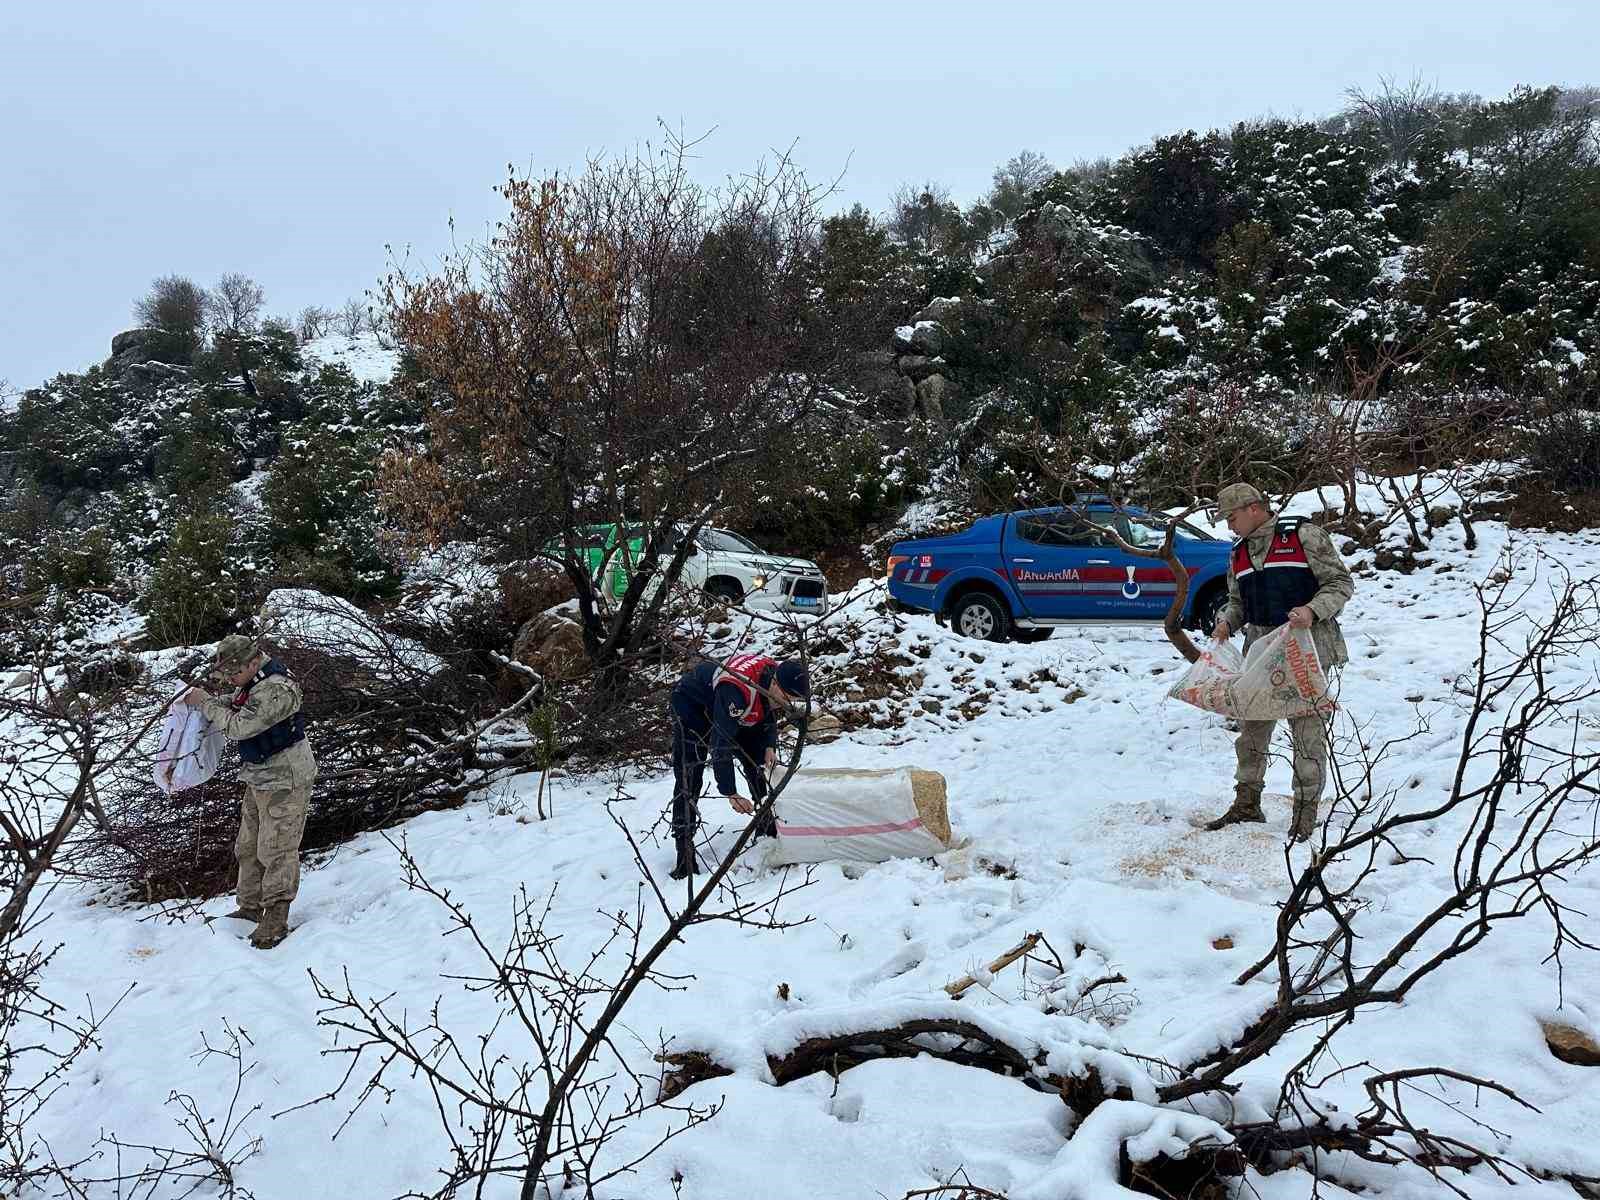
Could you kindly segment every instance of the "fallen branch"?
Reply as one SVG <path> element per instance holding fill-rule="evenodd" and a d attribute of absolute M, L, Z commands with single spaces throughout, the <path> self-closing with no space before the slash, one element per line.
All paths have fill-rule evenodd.
<path fill-rule="evenodd" d="M 992 976 L 1038 947 L 1043 933 L 1035 932 L 1027 935 L 1021 943 L 1002 954 L 987 965 L 979 975 L 968 974 L 944 986 L 944 990 L 954 999 L 960 999 L 965 992 L 980 982 L 987 983 Z"/>

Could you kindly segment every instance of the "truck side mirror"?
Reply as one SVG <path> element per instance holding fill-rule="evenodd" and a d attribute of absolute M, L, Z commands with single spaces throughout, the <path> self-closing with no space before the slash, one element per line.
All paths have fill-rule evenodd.
<path fill-rule="evenodd" d="M 700 551 L 697 543 L 692 543 L 691 542 L 686 552 L 685 557 L 695 557 Z"/>

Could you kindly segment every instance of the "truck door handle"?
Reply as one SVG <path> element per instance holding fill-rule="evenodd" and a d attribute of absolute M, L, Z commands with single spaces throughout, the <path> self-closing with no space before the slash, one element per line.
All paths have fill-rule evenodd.
<path fill-rule="evenodd" d="M 1035 562 L 1033 558 L 1014 557 L 1012 561 L 1018 563 L 1030 563 Z"/>
<path fill-rule="evenodd" d="M 1109 560 L 1103 559 L 1088 559 L 1087 561 L 1088 565 L 1110 565 Z"/>

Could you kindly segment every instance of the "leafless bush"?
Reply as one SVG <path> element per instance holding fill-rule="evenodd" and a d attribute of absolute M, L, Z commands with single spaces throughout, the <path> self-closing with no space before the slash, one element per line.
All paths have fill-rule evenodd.
<path fill-rule="evenodd" d="M 103 1133 L 98 1144 L 101 1158 L 109 1157 L 112 1174 L 102 1176 L 80 1171 L 72 1194 L 87 1198 L 98 1188 L 113 1187 L 119 1200 L 183 1200 L 202 1191 L 226 1200 L 254 1200 L 254 1193 L 238 1183 L 237 1168 L 260 1152 L 263 1139 L 247 1131 L 248 1122 L 261 1109 L 261 1104 L 244 1104 L 244 1082 L 257 1066 L 244 1060 L 249 1036 L 225 1022 L 223 1043 L 214 1047 L 203 1035 L 203 1048 L 194 1056 L 198 1062 L 218 1057 L 232 1064 L 233 1086 L 225 1109 L 218 1117 L 207 1116 L 193 1095 L 173 1091 L 166 1104 L 179 1110 L 175 1122 L 187 1141 L 182 1147 L 125 1142 L 112 1133 Z"/>
<path fill-rule="evenodd" d="M 1238 1037 L 1184 1070 L 1160 1092 L 1167 1103 L 1209 1092 L 1232 1093 L 1237 1072 L 1275 1049 L 1291 1031 L 1319 1024 L 1310 1048 L 1287 1072 L 1274 1118 L 1234 1130 L 1252 1158 L 1280 1150 L 1348 1150 L 1379 1161 L 1411 1160 L 1435 1172 L 1486 1165 L 1499 1170 L 1504 1156 L 1413 1125 L 1404 1114 L 1401 1091 L 1425 1080 L 1455 1079 L 1518 1099 L 1501 1081 L 1475 1079 L 1447 1065 L 1376 1071 L 1364 1082 L 1372 1106 L 1353 1123 L 1322 1100 L 1319 1088 L 1356 1067 L 1316 1078 L 1318 1066 L 1334 1054 L 1335 1039 L 1365 1007 L 1402 1002 L 1419 982 L 1470 952 L 1503 923 L 1537 913 L 1550 920 L 1558 982 L 1566 952 L 1589 948 L 1555 886 L 1595 862 L 1600 846 L 1591 815 L 1600 794 L 1600 760 L 1577 750 L 1583 709 L 1600 691 L 1595 681 L 1563 689 L 1551 679 L 1554 664 L 1591 646 L 1600 630 L 1600 584 L 1565 579 L 1554 590 L 1552 615 L 1540 621 L 1527 613 L 1528 591 L 1512 589 L 1509 570 L 1480 588 L 1479 653 L 1475 673 L 1460 682 L 1470 700 L 1451 790 L 1440 802 L 1420 809 L 1403 808 L 1401 791 L 1374 788 L 1375 765 L 1407 740 L 1401 737 L 1352 764 L 1335 762 L 1337 801 L 1309 862 L 1293 871 L 1272 947 L 1238 978 L 1241 987 L 1264 973 L 1276 980 L 1275 997 Z M 1406 855 L 1396 836 L 1451 816 L 1466 819 L 1449 865 L 1444 897 L 1400 936 L 1377 943 L 1363 933 L 1368 882 L 1381 859 L 1430 865 Z"/>
<path fill-rule="evenodd" d="M 1547 398 L 1536 407 L 1530 429 L 1525 438 L 1525 448 L 1531 466 L 1547 486 L 1559 491 L 1600 490 L 1600 411 L 1585 405 L 1576 395 L 1559 395 Z"/>
<path fill-rule="evenodd" d="M 0 889 L 7 897 L 0 915 L 0 1184 L 15 1195 L 30 1186 L 69 1186 L 82 1162 L 63 1162 L 30 1130 L 41 1109 L 53 1099 L 75 1061 L 98 1046 L 102 1025 L 112 1011 L 74 1015 L 40 991 L 40 978 L 60 947 L 42 943 L 38 904 L 59 871 L 64 850 L 84 819 L 103 823 L 98 790 L 100 763 L 116 764 L 138 739 L 109 710 L 76 686 L 73 674 L 38 669 L 24 674 L 0 693 Z"/>
<path fill-rule="evenodd" d="M 76 1015 L 39 991 L 40 979 L 59 949 L 39 942 L 37 923 L 27 918 L 0 939 L 0 1186 L 7 1195 L 23 1195 L 25 1189 L 70 1185 L 87 1158 L 62 1163 L 34 1131 L 36 1118 L 65 1084 L 68 1072 L 83 1055 L 99 1049 L 102 1026 L 124 997 L 119 997 L 105 1012 Z"/>

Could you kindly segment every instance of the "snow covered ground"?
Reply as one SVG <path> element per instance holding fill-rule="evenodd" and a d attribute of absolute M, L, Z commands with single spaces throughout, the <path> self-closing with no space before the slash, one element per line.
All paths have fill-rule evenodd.
<path fill-rule="evenodd" d="M 399 363 L 400 355 L 377 334 L 368 332 L 357 335 L 329 334 L 302 343 L 301 356 L 309 364 L 320 363 L 345 366 L 359 383 L 388 383 Z"/>
<path fill-rule="evenodd" d="M 1206 833 L 1195 826 L 1231 796 L 1232 739 L 1220 719 L 1162 698 L 1183 665 L 1156 629 L 1068 630 L 1034 646 L 974 643 L 913 617 L 897 637 L 924 680 L 915 718 L 897 728 L 858 732 L 807 754 L 811 766 L 919 765 L 947 775 L 957 834 L 971 839 L 966 872 L 926 861 L 822 867 L 781 913 L 809 923 L 777 933 L 717 924 L 695 929 L 662 966 L 692 977 L 680 991 L 641 990 L 619 1042 L 643 1072 L 659 1044 L 724 1047 L 747 1065 L 689 1089 L 680 1101 L 726 1101 L 717 1117 L 677 1139 L 601 1194 L 649 1199 L 896 1197 L 965 1172 L 975 1183 L 1016 1196 L 1110 1195 L 1096 1183 L 1121 1110 L 1107 1105 L 1079 1130 L 1060 1101 L 993 1074 L 924 1058 L 877 1062 L 776 1087 L 763 1077 L 760 1051 L 850 1005 L 867 1012 L 944 998 L 941 987 L 1038 930 L 1082 969 L 1125 975 L 1101 1009 L 1108 1044 L 1171 1060 L 1192 1060 L 1257 1014 L 1273 983 L 1232 983 L 1269 943 L 1287 875 L 1288 763 L 1273 763 L 1266 825 Z M 417 1084 L 372 1099 L 339 1131 L 354 1096 L 306 1107 L 341 1081 L 334 1031 L 321 1027 L 308 971 L 421 1018 L 440 996 L 439 1020 L 467 1039 L 486 1028 L 493 1004 L 446 976 L 479 973 L 483 965 L 430 898 L 402 886 L 395 848 L 376 834 L 347 845 L 306 873 L 288 942 L 268 954 L 251 950 L 238 923 L 167 923 L 75 888 L 53 893 L 47 935 L 65 944 L 45 983 L 54 998 L 101 1007 L 132 986 L 104 1033 L 104 1049 L 80 1062 L 40 1128 L 62 1158 L 81 1152 L 105 1129 L 128 1141 L 173 1142 L 172 1089 L 222 1109 L 232 1076 L 196 1053 L 229 1022 L 248 1033 L 247 1132 L 264 1140 L 237 1178 L 259 1197 L 385 1197 L 434 1187 L 448 1150 L 433 1097 Z M 1415 1119 L 1470 1135 L 1533 1168 L 1600 1176 L 1600 1069 L 1563 1064 L 1548 1053 L 1538 1021 L 1553 1018 L 1600 1035 L 1600 957 L 1568 955 L 1559 984 L 1543 915 L 1503 925 L 1483 945 L 1423 982 L 1403 1005 L 1370 1009 L 1338 1037 L 1339 1065 L 1441 1065 L 1507 1083 L 1540 1112 L 1461 1087 L 1448 1094 L 1467 1116 L 1417 1098 Z M 1343 622 L 1353 658 L 1342 679 L 1340 733 L 1374 743 L 1427 724 L 1378 775 L 1420 806 L 1448 791 L 1465 711 L 1456 683 L 1477 650 L 1476 583 L 1509 551 L 1537 609 L 1558 566 L 1589 579 L 1600 573 L 1600 534 L 1519 536 L 1483 522 L 1479 550 L 1467 555 L 1455 527 L 1440 530 L 1430 564 L 1409 575 L 1363 571 Z M 602 809 L 609 785 L 556 777 L 552 819 L 533 820 L 533 778 L 480 803 L 410 821 L 402 836 L 428 876 L 474 912 L 492 946 L 508 935 L 517 888 L 539 897 L 557 886 L 550 920 L 575 958 L 605 937 L 603 910 L 632 906 L 638 877 L 626 842 Z M 1440 899 L 1457 830 L 1441 821 L 1406 834 L 1399 851 L 1372 875 L 1363 934 L 1379 945 Z M 630 781 L 619 809 L 662 875 L 672 856 L 656 820 L 669 799 L 669 776 Z M 1038 979 L 1011 968 L 960 1002 L 994 1020 L 1039 1020 Z M 1272 1106 L 1284 1071 L 1310 1044 L 1305 1030 L 1240 1074 L 1239 1106 Z M 1396 1197 L 1445 1194 L 1425 1173 L 1346 1162 L 1345 1181 Z M 1600 873 L 1570 879 L 1564 894 L 1583 933 L 1600 935 Z M 1258 1196 L 1310 1196 L 1312 1176 L 1295 1168 L 1248 1180 Z M 1346 1112 L 1363 1108 L 1359 1071 L 1323 1091 Z M 1481 1168 L 1458 1182 L 1474 1197 L 1510 1192 Z M 742 877 L 752 892 L 776 890 L 783 876 L 751 862 Z M 618 1140 L 619 1152 L 644 1146 L 661 1127 L 653 1116 Z M 1515 1194 L 1571 1197 L 1569 1185 L 1522 1179 Z M 1571 680 L 1594 677 L 1600 651 L 1564 663 Z M 732 838 L 730 813 L 713 797 L 704 812 Z M 1587 726 L 1583 753 L 1600 753 L 1599 720 Z M 504 1029 L 497 1048 L 527 1053 Z M 508 1180 L 484 1194 L 516 1194 Z"/>

